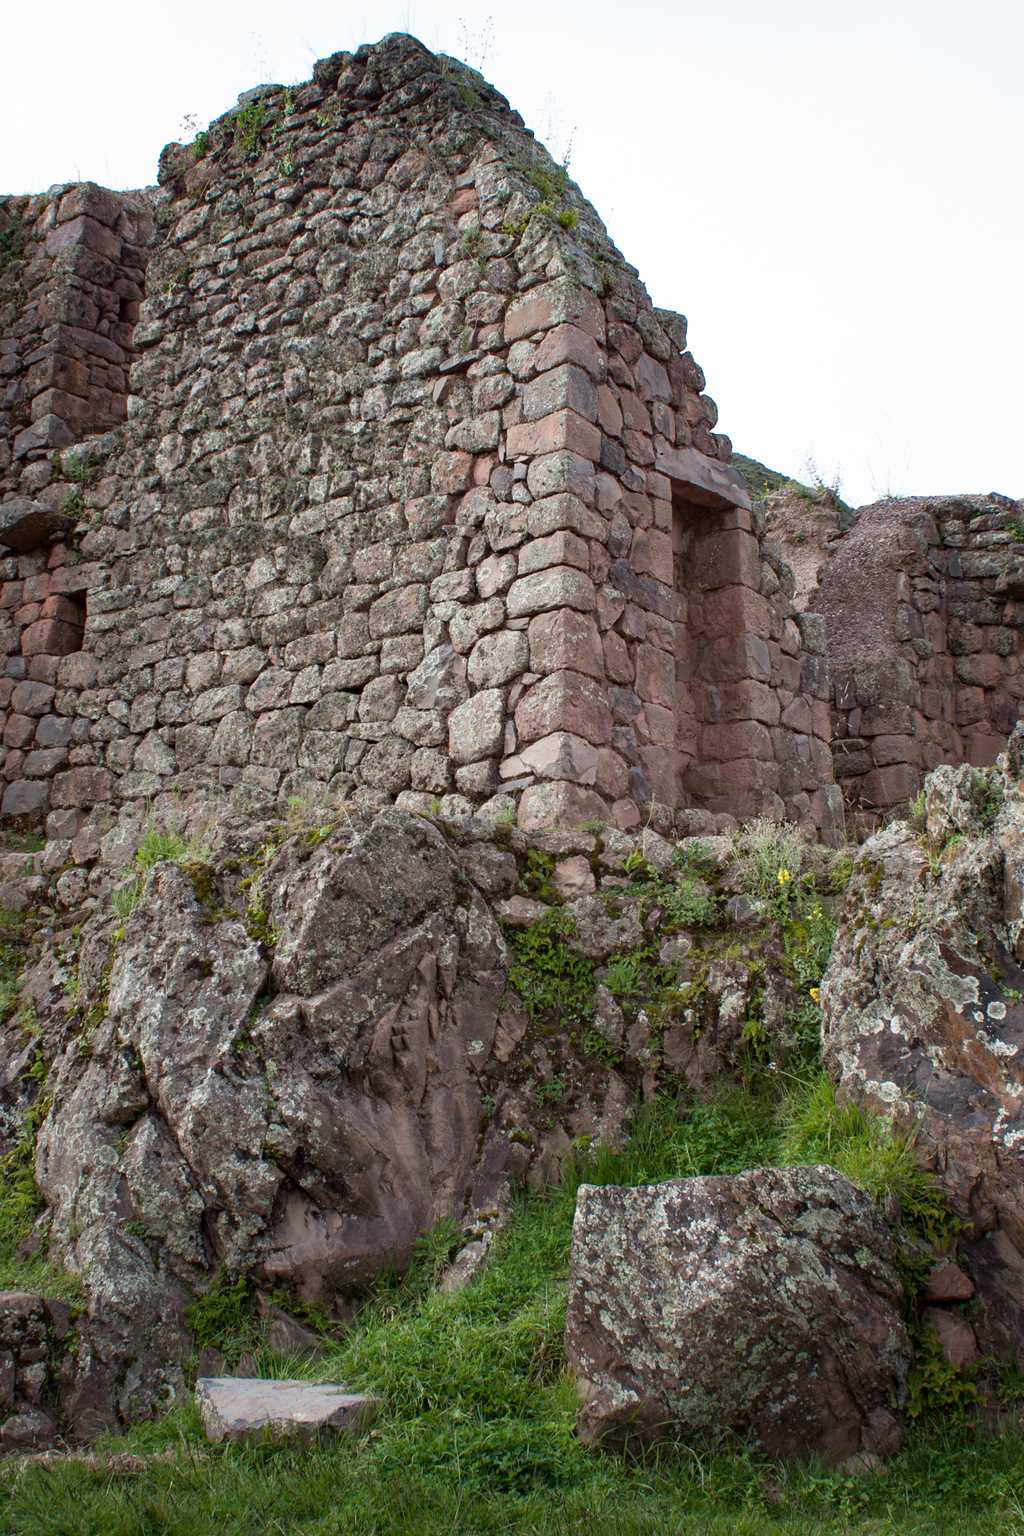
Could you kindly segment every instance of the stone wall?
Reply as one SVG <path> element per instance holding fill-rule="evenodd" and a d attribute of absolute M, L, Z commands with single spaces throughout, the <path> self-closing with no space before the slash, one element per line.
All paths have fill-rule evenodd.
<path fill-rule="evenodd" d="M 862 510 L 853 529 L 837 544 L 823 569 L 814 602 L 826 618 L 834 694 L 834 771 L 849 805 L 872 818 L 916 795 L 926 772 L 943 762 L 991 766 L 1024 708 L 1024 504 L 992 495 L 883 501 Z"/>
<path fill-rule="evenodd" d="M 30 1450 L 52 1442 L 62 1424 L 58 1400 L 67 1370 L 65 1352 L 71 1329 L 71 1309 L 66 1303 L 26 1292 L 0 1291 L 0 1452 Z"/>
<path fill-rule="evenodd" d="M 577 190 L 483 78 L 403 37 L 321 62 L 305 87 L 251 91 L 192 146 L 165 150 L 127 426 L 103 442 L 103 461 L 80 494 L 82 517 L 44 564 L 71 568 L 88 605 L 83 647 L 52 668 L 52 712 L 73 724 L 52 772 L 51 807 L 140 800 L 217 785 L 284 799 L 319 782 L 364 803 L 515 808 L 523 826 L 601 816 L 626 827 L 679 808 L 714 815 L 787 814 L 834 835 L 838 805 L 829 772 L 826 674 L 818 628 L 793 616 L 791 579 L 763 550 L 763 532 L 686 342 L 685 319 L 656 309 Z"/>
<path fill-rule="evenodd" d="M 38 196 L 0 198 L 0 495 L 16 490 L 34 494 L 49 484 L 53 453 L 125 420 L 133 332 L 144 290 L 145 268 L 154 228 L 147 195 L 110 192 L 91 183 L 58 186 Z"/>

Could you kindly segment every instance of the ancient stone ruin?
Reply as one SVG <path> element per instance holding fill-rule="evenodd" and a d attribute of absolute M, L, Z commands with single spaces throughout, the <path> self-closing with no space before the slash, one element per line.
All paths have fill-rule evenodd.
<path fill-rule="evenodd" d="M 768 496 L 767 527 L 795 572 L 797 607 L 820 613 L 824 619 L 831 684 L 834 770 L 853 828 L 874 825 L 882 812 L 907 804 L 920 789 L 925 774 L 942 763 L 991 766 L 1024 707 L 1024 506 L 1002 495 L 886 499 L 852 513 L 823 494 L 812 500 L 784 489 Z"/>
<path fill-rule="evenodd" d="M 116 194 L 86 183 L 0 201 L 0 704 L 2 739 L 0 906 L 12 921 L 0 953 L 0 1173 L 16 1194 L 18 1290 L 0 1291 L 0 1451 L 90 1436 L 164 1411 L 196 1377 L 198 1303 L 239 1285 L 288 1353 L 348 1328 L 362 1297 L 447 1223 L 457 1232 L 438 1289 L 452 1293 L 476 1278 L 512 1220 L 515 1190 L 553 1185 L 582 1148 L 621 1146 L 640 1105 L 697 1108 L 749 1073 L 775 1085 L 826 1063 L 825 1087 L 911 1139 L 950 1220 L 938 1236 L 901 1214 L 816 1159 L 580 1197 L 567 1332 L 587 1441 L 728 1430 L 771 1453 L 867 1463 L 896 1449 L 909 1411 L 913 1322 L 935 1329 L 948 1365 L 1023 1358 L 1022 1078 L 1024 731 L 1011 732 L 1023 698 L 1024 508 L 1002 496 L 886 501 L 858 512 L 764 488 L 734 463 L 678 314 L 655 308 L 583 196 L 477 73 L 397 35 L 319 63 L 307 85 L 259 87 L 190 144 L 164 150 L 158 188 Z M 213 1345 L 200 1392 L 212 1438 L 359 1426 L 377 1398 L 234 1376 Z M 841 851 L 845 814 L 869 831 L 939 763 L 914 814 Z M 921 1284 L 903 1296 L 906 1255 Z"/>
<path fill-rule="evenodd" d="M 784 815 L 835 837 L 842 810 L 834 778 L 855 806 L 885 807 L 907 797 L 939 757 L 990 763 L 1020 705 L 1020 575 L 1004 571 L 1006 507 L 921 506 L 862 519 L 831 560 L 814 599 L 829 632 L 813 612 L 794 609 L 792 581 L 738 472 L 679 315 L 656 309 L 589 206 L 504 100 L 475 73 L 398 35 L 320 63 L 306 86 L 257 88 L 192 144 L 164 150 L 158 188 L 126 195 L 83 184 L 0 201 L 0 532 L 2 540 L 4 815 L 58 813 L 58 836 L 90 810 L 213 785 L 281 797 L 318 782 L 370 803 L 510 805 L 524 826 L 607 817 L 624 828 L 675 811 Z M 864 568 L 878 572 L 887 621 L 864 625 L 856 612 Z"/>
<path fill-rule="evenodd" d="M 723 436 L 680 316 L 656 310 L 589 206 L 501 98 L 473 74 L 402 36 L 321 63 L 308 86 L 257 90 L 192 145 L 167 148 L 157 191 L 127 196 L 84 185 L 3 204 L 7 253 L 2 321 L 6 432 L 1 459 L 11 557 L 3 565 L 6 814 L 77 811 L 210 784 L 284 795 L 318 780 L 370 801 L 399 796 L 411 806 L 454 795 L 475 804 L 508 795 L 523 825 L 601 817 L 636 826 L 651 806 L 787 815 L 834 835 L 840 809 L 830 774 L 827 686 L 818 625 L 801 624 Z"/>

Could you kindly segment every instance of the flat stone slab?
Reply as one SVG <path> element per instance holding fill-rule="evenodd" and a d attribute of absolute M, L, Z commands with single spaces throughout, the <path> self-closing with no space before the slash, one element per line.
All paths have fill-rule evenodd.
<path fill-rule="evenodd" d="M 71 519 L 41 503 L 24 497 L 14 497 L 0 503 L 0 543 L 19 552 L 25 552 L 37 548 L 58 535 L 65 533 L 71 527 Z"/>
<path fill-rule="evenodd" d="M 371 1421 L 381 1404 L 378 1398 L 350 1392 L 346 1386 L 335 1384 L 313 1384 L 296 1380 L 221 1377 L 197 1379 L 195 1391 L 207 1438 L 213 1442 L 286 1438 L 310 1441 L 321 1433 L 356 1433 Z"/>

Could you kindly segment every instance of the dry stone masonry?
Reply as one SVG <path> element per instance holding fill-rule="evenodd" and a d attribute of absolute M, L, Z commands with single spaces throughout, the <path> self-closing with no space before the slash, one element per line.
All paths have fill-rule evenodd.
<path fill-rule="evenodd" d="M 991 767 L 1024 707 L 1024 507 L 1003 496 L 992 495 L 880 502 L 863 509 L 822 570 L 813 604 L 826 616 L 834 692 L 835 772 L 849 804 L 871 813 L 903 803 L 915 796 L 927 772 L 945 762 Z"/>
<path fill-rule="evenodd" d="M 21 534 L 3 568 L 6 814 L 51 813 L 50 836 L 74 838 L 86 811 L 214 785 L 283 799 L 318 782 L 368 804 L 510 808 L 524 827 L 601 817 L 624 827 L 687 810 L 694 829 L 714 830 L 716 815 L 785 814 L 834 837 L 841 810 L 830 772 L 828 684 L 820 624 L 794 614 L 788 570 L 764 548 L 763 531 L 686 341 L 686 320 L 655 308 L 584 199 L 495 91 L 473 72 L 401 35 L 318 64 L 308 85 L 251 91 L 193 144 L 164 150 L 158 190 L 129 196 L 84 186 L 5 204 L 7 436 L 3 489 Z M 132 359 L 127 423 L 99 437 L 124 414 L 124 367 Z"/>

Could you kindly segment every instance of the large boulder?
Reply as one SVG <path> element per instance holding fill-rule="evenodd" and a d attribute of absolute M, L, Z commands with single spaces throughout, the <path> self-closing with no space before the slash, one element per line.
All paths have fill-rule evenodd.
<path fill-rule="evenodd" d="M 961 1253 L 979 1292 L 976 1327 L 983 1350 L 1024 1361 L 1024 810 L 1024 735 L 1020 726 L 995 770 L 941 767 L 925 783 L 923 827 L 898 821 L 868 840 L 858 857 L 830 964 L 822 984 L 825 1056 L 843 1098 L 857 1100 L 914 1132 L 921 1159 L 935 1172 L 954 1214 L 964 1225 Z"/>
<path fill-rule="evenodd" d="M 409 1258 L 422 1232 L 494 1197 L 507 1175 L 521 1169 L 525 1150 L 507 1136 L 500 1106 L 484 1105 L 483 1074 L 494 1067 L 492 1053 L 505 985 L 506 947 L 497 923 L 434 825 L 390 809 L 311 848 L 300 838 L 288 843 L 264 878 L 273 953 L 208 898 L 205 871 L 160 864 L 114 950 L 105 1017 L 71 1041 L 51 1072 L 52 1105 L 37 1139 L 37 1178 L 50 1211 L 52 1253 L 84 1279 L 90 1302 L 81 1342 L 79 1422 L 112 1401 L 125 1419 L 150 1411 L 181 1385 L 180 1360 L 188 1353 L 187 1308 L 218 1268 L 328 1304 Z"/>
<path fill-rule="evenodd" d="M 636 1188 L 582 1186 L 573 1231 L 567 1338 L 569 1361 L 581 1395 L 579 1430 L 585 1441 L 621 1445 L 669 1435 L 700 1444 L 733 1433 L 771 1456 L 798 1459 L 818 1454 L 833 1462 L 892 1453 L 899 1445 L 910 1355 L 890 1234 L 871 1200 L 832 1168 L 758 1169 L 734 1176 L 701 1177 Z"/>

